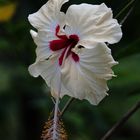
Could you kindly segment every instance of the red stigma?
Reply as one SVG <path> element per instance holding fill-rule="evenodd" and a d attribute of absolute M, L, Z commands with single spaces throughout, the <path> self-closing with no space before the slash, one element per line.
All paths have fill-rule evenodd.
<path fill-rule="evenodd" d="M 62 65 L 65 54 L 66 53 L 67 53 L 66 56 L 66 58 L 70 56 L 71 56 L 72 59 L 76 62 L 80 61 L 79 60 L 79 56 L 70 50 L 75 47 L 75 46 L 78 42 L 79 41 L 79 37 L 76 35 L 75 34 L 71 35 L 68 37 L 65 35 L 60 35 L 58 34 L 60 29 L 60 28 L 59 24 L 56 28 L 56 32 L 55 34 L 58 38 L 59 39 L 50 41 L 50 48 L 52 51 L 56 51 L 60 50 L 64 49 L 63 50 L 59 58 L 59 63 L 60 67 Z"/>

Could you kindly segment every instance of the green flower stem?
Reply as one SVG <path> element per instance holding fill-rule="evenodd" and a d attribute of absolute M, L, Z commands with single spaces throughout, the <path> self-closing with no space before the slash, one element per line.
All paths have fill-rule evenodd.
<path fill-rule="evenodd" d="M 130 5 L 135 2 L 135 0 L 131 0 L 119 13 L 114 17 L 117 18 L 130 6 Z"/>
<path fill-rule="evenodd" d="M 74 100 L 74 98 L 70 97 L 68 101 L 67 101 L 65 105 L 61 111 L 60 116 L 62 117 L 67 109 Z"/>
<path fill-rule="evenodd" d="M 122 25 L 126 20 L 133 10 L 134 7 L 132 7 L 128 12 L 125 17 L 121 20 L 120 25 Z"/>
<path fill-rule="evenodd" d="M 116 131 L 120 129 L 129 118 L 139 109 L 140 109 L 140 101 L 136 103 L 133 107 L 129 109 L 127 113 L 125 114 L 124 115 L 111 129 L 107 131 L 107 133 L 100 139 L 103 140 L 108 140 Z"/>

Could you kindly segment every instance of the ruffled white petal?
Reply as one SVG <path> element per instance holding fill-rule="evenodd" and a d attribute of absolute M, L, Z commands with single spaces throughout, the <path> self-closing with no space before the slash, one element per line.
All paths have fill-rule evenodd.
<path fill-rule="evenodd" d="M 81 53 L 79 54 L 80 60 L 80 66 L 82 70 L 86 69 L 86 70 L 91 72 L 91 74 L 93 74 L 98 78 L 108 80 L 112 78 L 113 75 L 114 77 L 114 73 L 111 68 L 111 67 L 119 63 L 117 62 L 113 59 L 113 58 L 111 54 L 111 50 L 109 49 L 105 43 L 99 43 L 95 45 L 93 43 L 92 47 L 93 45 L 95 46 L 91 49 L 85 49 L 81 50 Z M 89 47 L 88 45 L 87 47 Z"/>
<path fill-rule="evenodd" d="M 96 80 L 95 81 L 94 83 L 89 83 L 88 79 L 84 76 L 87 75 L 87 73 L 84 74 L 81 70 L 79 65 L 78 65 L 73 61 L 72 61 L 69 59 L 67 59 L 65 65 L 65 67 L 61 70 L 62 72 L 62 82 L 65 88 L 69 91 L 71 92 L 67 93 L 69 96 L 80 99 L 80 100 L 85 99 L 87 99 L 92 104 L 97 105 L 101 98 L 98 97 L 105 97 L 105 93 L 101 93 L 103 92 L 102 88 L 101 88 Z M 95 97 L 89 100 L 89 95 L 91 95 Z M 93 87 L 93 88 L 91 87 L 92 85 Z M 105 89 L 104 90 L 105 92 Z"/>
<path fill-rule="evenodd" d="M 122 37 L 122 33 L 121 28 L 117 21 L 117 20 L 112 18 L 112 10 L 109 8 L 103 3 L 104 4 L 98 5 L 83 4 L 77 5 L 73 5 L 69 7 L 67 12 L 66 15 L 67 26 L 66 27 L 66 33 L 69 34 L 77 34 L 80 38 L 81 41 L 88 41 L 103 42 L 107 42 L 111 44 L 118 42 L 121 38 Z"/>
<path fill-rule="evenodd" d="M 79 99 L 86 99 L 92 104 L 97 105 L 107 94 L 108 87 L 107 86 L 106 81 L 110 79 L 113 75 L 113 71 L 111 69 L 112 66 L 116 64 L 117 64 L 112 57 L 110 49 L 103 43 L 100 43 L 92 49 L 82 49 L 80 55 L 79 53 L 80 61 L 78 62 L 74 62 L 69 56 L 69 59 L 66 59 L 65 64 L 62 69 L 61 71 L 62 73 L 62 82 L 65 88 L 69 91 L 68 95 Z"/>
<path fill-rule="evenodd" d="M 55 97 L 57 96 L 59 91 L 60 91 L 60 95 L 61 99 L 64 95 L 68 95 L 71 94 L 70 91 L 69 91 L 66 89 L 61 81 L 61 73 L 60 66 L 58 64 L 57 57 L 59 56 L 57 56 L 52 59 L 47 61 L 46 60 L 44 61 L 40 61 L 33 64 L 29 66 L 29 69 L 28 69 L 31 75 L 35 77 L 41 76 L 45 81 L 49 87 L 50 87 L 52 96 Z"/>
<path fill-rule="evenodd" d="M 34 37 L 32 36 L 36 45 L 37 45 L 36 52 L 36 61 L 42 61 L 46 59 L 49 59 L 50 56 L 55 54 L 60 52 L 54 52 L 50 50 L 50 42 L 49 44 L 50 40 L 52 40 L 56 39 L 56 37 L 54 38 L 49 38 L 45 31 L 39 31 L 37 35 L 37 36 Z"/>
<path fill-rule="evenodd" d="M 30 32 L 34 41 L 35 42 L 37 46 L 36 51 L 37 59 L 36 57 L 36 62 L 41 61 L 42 61 L 49 58 L 54 52 L 51 51 L 49 47 L 49 42 L 53 40 L 58 39 L 58 38 L 56 35 L 56 29 L 59 25 L 60 27 L 60 31 L 63 26 L 64 26 L 65 22 L 65 17 L 64 13 L 60 12 L 60 10 L 63 4 L 67 2 L 69 0 L 49 0 L 46 4 L 41 7 L 39 11 L 33 14 L 29 15 L 29 17 L 28 18 L 32 26 L 33 26 L 39 31 L 37 32 L 36 32 L 32 30 Z"/>
<path fill-rule="evenodd" d="M 30 30 L 31 35 L 34 41 L 37 46 L 36 51 L 36 62 L 41 61 L 42 61 L 49 58 L 54 52 L 51 51 L 49 47 L 49 38 L 47 38 L 47 34 L 46 33 L 42 31 L 38 33 L 32 30 Z"/>
<path fill-rule="evenodd" d="M 31 23 L 31 25 L 37 29 L 41 30 L 45 30 L 51 33 L 51 32 L 54 33 L 55 31 L 56 26 L 58 25 L 62 26 L 60 25 L 64 24 L 65 20 L 64 13 L 60 12 L 60 10 L 63 4 L 69 1 L 67 0 L 49 0 L 46 4 L 41 7 L 36 13 L 32 14 L 30 14 L 28 18 L 30 23 Z"/>
<path fill-rule="evenodd" d="M 30 33 L 33 39 L 37 37 L 37 32 L 33 30 L 30 30 Z"/>
<path fill-rule="evenodd" d="M 46 60 L 37 62 L 33 64 L 29 67 L 29 71 L 32 76 L 36 77 L 40 76 L 45 80 L 47 84 L 51 89 L 53 95 L 56 96 L 54 95 L 58 94 L 59 89 L 61 84 L 60 73 L 60 67 L 57 65 L 59 65 L 57 60 L 57 56 L 53 58 L 50 59 L 52 60 Z"/>

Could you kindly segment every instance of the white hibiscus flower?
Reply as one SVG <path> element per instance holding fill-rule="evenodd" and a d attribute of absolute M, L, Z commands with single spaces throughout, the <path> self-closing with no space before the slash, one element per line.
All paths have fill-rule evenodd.
<path fill-rule="evenodd" d="M 67 95 L 80 99 L 86 99 L 92 104 L 97 105 L 107 94 L 108 89 L 107 84 L 107 80 L 111 79 L 114 74 L 111 68 L 112 66 L 118 64 L 114 60 L 111 54 L 111 50 L 107 46 L 105 43 L 111 44 L 116 43 L 120 40 L 122 36 L 122 32 L 117 20 L 112 18 L 112 10 L 105 5 L 104 3 L 100 5 L 83 4 L 77 5 L 71 5 L 65 14 L 62 12 L 60 10 L 63 4 L 69 0 L 49 0 L 46 4 L 41 7 L 39 11 L 33 14 L 29 15 L 29 21 L 33 27 L 37 29 L 37 32 L 31 30 L 31 34 L 37 46 L 36 51 L 37 57 L 35 63 L 30 66 L 29 69 L 30 74 L 35 77 L 41 76 L 46 82 L 51 89 L 51 92 L 54 97 L 58 96 L 59 89 L 60 91 L 60 97 Z"/>

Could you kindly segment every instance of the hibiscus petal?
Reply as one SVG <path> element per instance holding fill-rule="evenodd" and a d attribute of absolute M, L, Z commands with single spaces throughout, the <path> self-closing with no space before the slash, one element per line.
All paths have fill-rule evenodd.
<path fill-rule="evenodd" d="M 46 59 L 49 59 L 50 56 L 56 54 L 54 53 L 58 53 L 59 52 L 55 52 L 51 51 L 50 47 L 50 43 L 49 43 L 52 38 L 49 38 L 46 33 L 47 32 L 41 31 L 39 31 L 35 37 L 35 32 L 31 31 L 31 34 L 34 41 L 37 46 L 36 51 L 36 56 L 37 54 L 36 61 L 42 61 Z"/>
<path fill-rule="evenodd" d="M 69 1 L 67 0 L 49 0 L 46 4 L 41 7 L 36 13 L 32 14 L 29 15 L 28 19 L 32 26 L 36 28 L 37 29 L 41 30 L 45 30 L 50 33 L 55 34 L 55 30 L 58 24 L 59 25 L 64 25 L 65 20 L 64 13 L 60 12 L 60 10 L 63 4 Z"/>
<path fill-rule="evenodd" d="M 56 61 L 58 56 L 55 57 L 50 60 L 40 61 L 33 64 L 29 67 L 29 71 L 32 76 L 37 77 L 40 75 L 46 82 L 49 87 L 51 87 L 51 91 L 53 95 L 54 96 L 55 96 L 59 93 L 57 92 L 60 91 L 61 84 L 61 80 L 60 76 L 61 78 L 60 68 L 58 62 L 59 61 Z"/>
<path fill-rule="evenodd" d="M 52 55 L 54 55 L 54 51 L 53 53 L 50 49 L 50 41 L 58 39 L 59 38 L 55 35 L 59 33 L 60 33 L 62 27 L 64 26 L 65 22 L 65 14 L 61 12 L 60 11 L 61 8 L 63 4 L 67 2 L 69 0 L 49 0 L 46 4 L 41 7 L 39 11 L 33 14 L 29 15 L 29 17 L 28 18 L 30 22 L 38 31 L 37 34 L 35 31 L 31 30 L 30 32 L 34 41 L 35 42 L 37 46 L 36 51 L 37 59 L 36 57 L 36 62 L 41 61 L 42 61 L 49 58 Z M 61 28 L 58 28 L 59 27 Z"/>
<path fill-rule="evenodd" d="M 66 33 L 69 34 L 77 34 L 80 38 L 80 40 L 85 41 L 105 42 L 107 42 L 111 44 L 118 42 L 121 38 L 122 36 L 122 32 L 120 26 L 117 21 L 117 20 L 112 18 L 112 10 L 109 8 L 103 3 L 104 4 L 98 5 L 83 4 L 77 5 L 73 5 L 69 7 L 67 12 L 66 15 L 67 26 L 66 27 Z"/>
<path fill-rule="evenodd" d="M 71 57 L 65 60 L 65 63 L 61 71 L 62 73 L 62 82 L 65 88 L 69 91 L 68 95 L 79 99 L 86 99 L 92 104 L 97 105 L 107 94 L 108 89 L 106 81 L 110 79 L 113 75 L 113 71 L 111 69 L 112 66 L 116 64 L 111 55 L 111 52 L 109 48 L 103 43 L 100 43 L 92 49 L 82 49 L 80 54 L 78 54 L 80 59 L 81 60 L 77 63 L 71 59 Z"/>
<path fill-rule="evenodd" d="M 111 67 L 119 63 L 117 62 L 113 59 L 113 58 L 111 54 L 111 50 L 109 49 L 105 43 L 99 43 L 93 46 L 95 47 L 91 49 L 83 49 L 79 55 L 80 59 L 80 60 L 79 64 L 80 62 L 81 69 L 85 69 L 90 72 L 94 74 L 97 78 L 102 79 L 108 80 L 112 78 L 113 75 L 114 77 L 114 73 L 111 68 Z M 88 45 L 87 47 L 89 47 Z"/>
<path fill-rule="evenodd" d="M 33 39 L 37 37 L 37 32 L 33 30 L 30 30 L 30 33 Z"/>
<path fill-rule="evenodd" d="M 66 89 L 61 81 L 61 73 L 60 66 L 58 64 L 57 57 L 59 56 L 57 56 L 52 59 L 48 61 L 40 61 L 33 64 L 29 66 L 29 69 L 28 69 L 31 75 L 35 77 L 41 76 L 45 81 L 47 84 L 51 89 L 51 93 L 53 97 L 56 97 L 57 96 L 59 91 L 60 91 L 60 95 L 61 99 L 64 95 L 68 95 L 71 94 L 70 91 L 69 91 Z"/>

